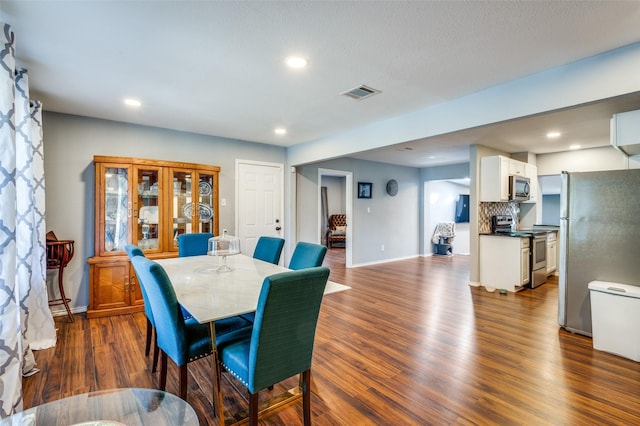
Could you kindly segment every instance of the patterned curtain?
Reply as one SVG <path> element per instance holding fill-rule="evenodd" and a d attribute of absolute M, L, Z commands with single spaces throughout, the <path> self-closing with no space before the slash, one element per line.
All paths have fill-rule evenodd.
<path fill-rule="evenodd" d="M 1 30 L 0 39 L 0 419 L 22 409 L 22 376 L 37 372 L 31 349 L 41 349 L 55 345 L 55 328 L 47 300 L 46 281 L 46 257 L 43 147 L 40 102 L 29 102 L 28 82 L 26 70 L 15 70 L 15 58 L 14 35 L 9 25 L 0 23 Z"/>

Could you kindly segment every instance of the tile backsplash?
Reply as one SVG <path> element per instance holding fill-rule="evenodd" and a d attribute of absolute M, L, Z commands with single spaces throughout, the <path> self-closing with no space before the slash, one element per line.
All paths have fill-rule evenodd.
<path fill-rule="evenodd" d="M 481 234 L 491 233 L 491 217 L 497 215 L 510 215 L 513 219 L 516 226 L 518 226 L 519 208 L 519 204 L 514 202 L 481 202 L 478 211 L 479 220 L 478 229 Z"/>

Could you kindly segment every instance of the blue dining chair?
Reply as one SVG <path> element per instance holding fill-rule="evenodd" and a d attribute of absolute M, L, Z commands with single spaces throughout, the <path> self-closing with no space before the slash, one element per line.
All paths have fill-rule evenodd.
<path fill-rule="evenodd" d="M 261 236 L 258 241 L 254 250 L 253 258 L 254 258 L 278 265 L 285 240 L 277 237 L 273 237 Z M 253 322 L 255 317 L 255 312 L 245 313 L 240 316 L 250 322 Z"/>
<path fill-rule="evenodd" d="M 177 237 L 178 247 L 178 256 L 181 257 L 202 255 L 206 255 L 208 250 L 208 240 L 214 236 L 212 233 L 189 233 L 185 234 L 182 234 Z"/>
<path fill-rule="evenodd" d="M 280 259 L 285 240 L 281 238 L 275 237 L 261 236 L 258 240 L 253 254 L 253 258 L 274 264 L 278 264 Z"/>
<path fill-rule="evenodd" d="M 209 355 L 213 352 L 209 325 L 199 323 L 193 318 L 185 320 L 174 289 L 164 269 L 157 263 L 142 256 L 134 256 L 131 261 L 149 301 L 153 315 L 157 340 L 161 355 L 161 362 L 159 386 L 163 392 L 166 388 L 167 366 L 167 357 L 170 357 L 180 370 L 179 379 L 180 397 L 186 400 L 187 392 L 187 363 Z M 215 329 L 217 341 L 224 343 L 227 339 L 231 339 L 237 333 L 246 333 L 250 328 L 250 323 L 238 317 L 215 321 Z"/>
<path fill-rule="evenodd" d="M 158 358 L 157 333 L 155 339 L 152 338 L 155 332 L 155 324 L 152 311 L 144 287 L 140 284 L 142 294 L 144 303 L 144 311 L 146 318 L 146 333 L 145 352 L 145 356 L 149 356 L 152 340 L 154 343 L 154 352 L 152 364 L 152 372 L 156 372 Z M 135 245 L 127 244 L 125 246 L 125 250 L 131 260 L 132 259 L 137 256 L 145 257 L 143 251 Z"/>
<path fill-rule="evenodd" d="M 144 287 L 140 284 L 144 303 L 144 310 L 147 322 L 146 331 L 145 356 L 149 356 L 152 341 L 153 339 L 154 347 L 154 351 L 152 365 L 152 372 L 155 373 L 157 369 L 159 350 L 158 352 L 157 335 L 155 331 L 155 324 L 152 311 Z M 130 259 L 136 256 L 145 256 L 143 251 L 135 245 L 128 244 L 125 245 L 125 249 Z M 182 313 L 185 321 L 193 316 L 188 311 L 181 306 Z"/>
<path fill-rule="evenodd" d="M 310 405 L 310 388 L 311 366 L 316 327 L 323 296 L 330 270 L 324 266 L 296 271 L 289 271 L 269 276 L 264 279 L 259 298 L 252 333 L 239 333 L 232 338 L 217 344 L 220 365 L 239 380 L 249 393 L 249 426 L 257 425 L 258 413 L 259 391 L 271 386 L 299 373 L 303 397 L 303 413 L 305 425 L 310 425 L 311 416 Z"/>
<path fill-rule="evenodd" d="M 326 246 L 305 242 L 298 242 L 295 248 L 289 263 L 289 269 L 296 270 L 321 266 L 327 251 L 327 247 Z"/>

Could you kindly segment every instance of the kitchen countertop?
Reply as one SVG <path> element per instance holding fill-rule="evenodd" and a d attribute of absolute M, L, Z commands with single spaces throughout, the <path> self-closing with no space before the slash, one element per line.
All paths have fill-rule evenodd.
<path fill-rule="evenodd" d="M 503 237 L 512 237 L 523 238 L 530 237 L 534 235 L 542 235 L 546 234 L 550 232 L 558 232 L 560 229 L 560 227 L 555 225 L 535 225 L 531 228 L 525 228 L 509 232 L 500 232 L 480 233 L 480 235 L 496 236 Z"/>
<path fill-rule="evenodd" d="M 560 227 L 556 225 L 534 225 L 533 228 L 534 230 L 538 230 L 550 232 L 559 231 L 560 229 Z"/>
<path fill-rule="evenodd" d="M 523 238 L 530 237 L 534 235 L 543 235 L 550 231 L 541 230 L 535 229 L 537 230 L 518 230 L 509 232 L 489 233 L 481 233 L 480 235 L 492 236 L 505 237 L 512 237 Z"/>

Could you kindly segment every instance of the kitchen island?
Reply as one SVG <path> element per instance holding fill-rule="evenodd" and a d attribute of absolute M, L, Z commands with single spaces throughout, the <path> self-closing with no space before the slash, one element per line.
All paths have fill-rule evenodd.
<path fill-rule="evenodd" d="M 496 234 L 486 234 L 480 235 L 480 284 L 489 292 L 499 289 L 514 292 L 522 290 L 530 280 L 530 236 L 520 236 L 516 230 L 512 233 Z"/>

